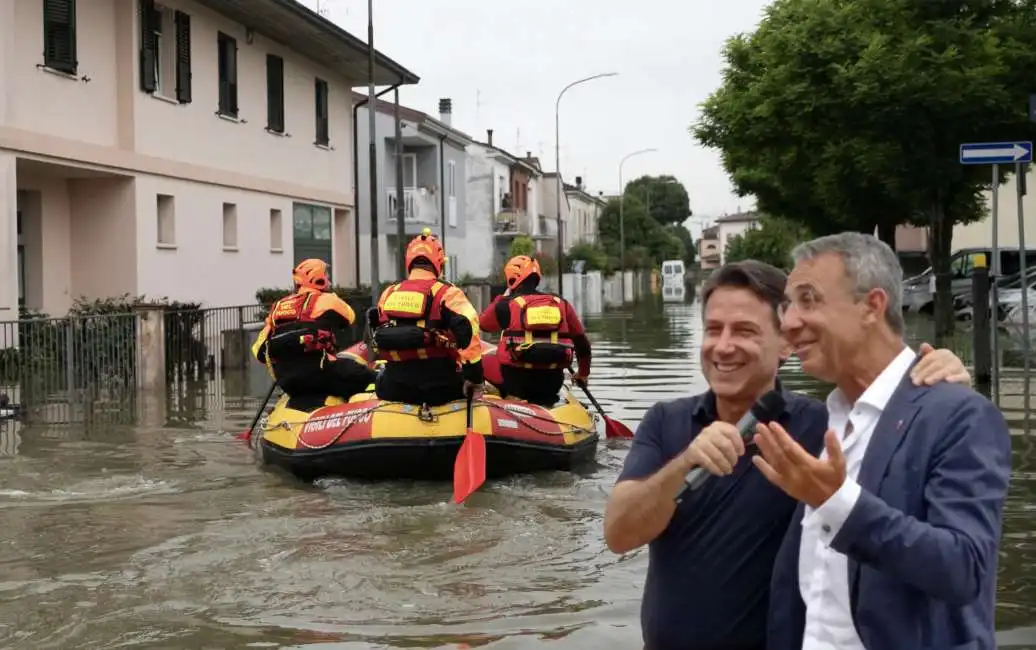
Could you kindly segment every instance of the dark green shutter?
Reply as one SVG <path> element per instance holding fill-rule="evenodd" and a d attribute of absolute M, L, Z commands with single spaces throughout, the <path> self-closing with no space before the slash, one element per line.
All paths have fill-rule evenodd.
<path fill-rule="evenodd" d="M 177 11 L 175 15 L 176 41 L 176 100 L 181 103 L 190 103 L 192 99 L 191 45 L 191 30 L 190 15 Z"/>
<path fill-rule="evenodd" d="M 156 51 L 155 25 L 156 15 L 154 0 L 138 0 L 138 12 L 140 39 L 140 84 L 141 90 L 147 93 L 154 93 L 158 87 L 155 73 Z"/>
<path fill-rule="evenodd" d="M 271 131 L 282 134 L 285 130 L 284 85 L 284 66 L 283 59 L 275 55 L 267 54 L 267 88 L 268 110 L 268 123 L 267 128 Z"/>
<path fill-rule="evenodd" d="M 75 0 L 43 0 L 44 44 L 44 66 L 70 74 L 75 74 L 77 70 L 76 31 L 76 11 Z"/>

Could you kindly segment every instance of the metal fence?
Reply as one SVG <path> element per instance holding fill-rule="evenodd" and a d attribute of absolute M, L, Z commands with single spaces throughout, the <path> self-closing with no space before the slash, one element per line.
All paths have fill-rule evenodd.
<path fill-rule="evenodd" d="M 264 306 L 256 304 L 230 307 L 178 310 L 166 312 L 164 316 L 165 342 L 165 361 L 167 378 L 172 385 L 204 378 L 213 379 L 222 371 L 228 369 L 244 370 L 250 361 L 250 346 L 262 325 L 267 310 Z"/>
<path fill-rule="evenodd" d="M 59 318 L 28 317 L 17 321 L 0 321 L 0 393 L 23 408 L 27 418 L 54 423 L 84 421 L 103 404 L 119 404 L 123 412 L 132 412 L 131 403 L 139 385 L 141 362 L 141 314 L 132 312 Z M 165 374 L 170 395 L 196 392 L 200 386 L 207 386 L 208 392 L 220 390 L 224 371 L 236 371 L 239 377 L 251 362 L 250 345 L 261 326 L 267 310 L 261 304 L 229 307 L 169 310 L 163 314 Z"/>
<path fill-rule="evenodd" d="M 37 413 L 52 411 L 57 407 L 73 402 L 98 404 L 122 400 L 136 388 L 140 358 L 137 344 L 138 314 L 128 313 L 67 318 L 30 318 L 18 321 L 0 322 L 0 394 L 6 394 L 11 401 Z"/>

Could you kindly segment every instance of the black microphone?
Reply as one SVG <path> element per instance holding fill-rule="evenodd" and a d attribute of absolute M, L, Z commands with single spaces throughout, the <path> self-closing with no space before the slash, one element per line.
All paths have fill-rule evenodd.
<path fill-rule="evenodd" d="M 771 390 L 762 396 L 740 420 L 735 425 L 746 445 L 753 435 L 758 422 L 768 423 L 778 418 L 783 412 L 785 408 L 785 400 L 781 391 L 777 390 Z M 686 491 L 698 489 L 711 475 L 704 467 L 694 467 L 685 477 L 684 484 L 676 498 L 677 503 L 681 502 Z"/>

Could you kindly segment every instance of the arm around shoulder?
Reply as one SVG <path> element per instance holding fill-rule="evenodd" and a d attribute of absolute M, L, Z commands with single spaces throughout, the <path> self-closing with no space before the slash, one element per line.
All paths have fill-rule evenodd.
<path fill-rule="evenodd" d="M 927 517 L 921 521 L 888 505 L 878 496 L 862 490 L 846 521 L 831 543 L 833 548 L 863 563 L 894 576 L 931 596 L 956 605 L 968 604 L 980 595 L 995 569 L 1010 474 L 1011 442 L 1006 422 L 994 405 L 980 395 L 972 393 L 957 402 L 957 407 L 943 420 L 934 424 L 933 450 L 927 469 L 923 497 Z"/>

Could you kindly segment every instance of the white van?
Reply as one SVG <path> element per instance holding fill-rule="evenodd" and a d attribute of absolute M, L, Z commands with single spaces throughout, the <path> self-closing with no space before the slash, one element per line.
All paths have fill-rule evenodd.
<path fill-rule="evenodd" d="M 682 260 L 667 260 L 662 263 L 662 279 L 664 284 L 682 284 L 684 279 L 685 269 L 684 264 Z"/>

